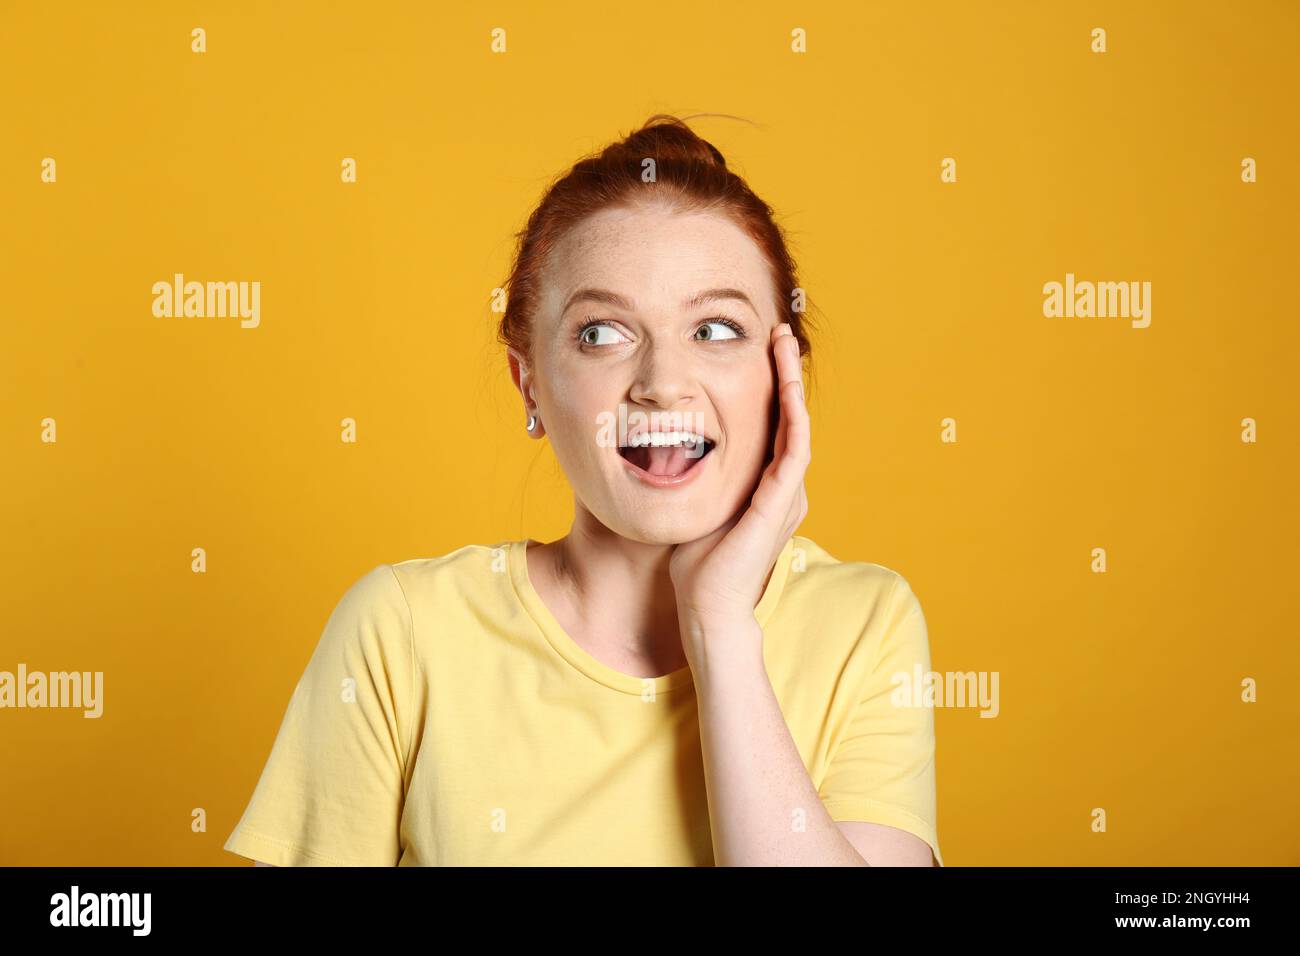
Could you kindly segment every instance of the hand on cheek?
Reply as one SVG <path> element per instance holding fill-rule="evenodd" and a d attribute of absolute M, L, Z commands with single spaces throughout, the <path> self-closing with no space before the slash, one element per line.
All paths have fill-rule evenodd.
<path fill-rule="evenodd" d="M 700 631 L 699 622 L 732 623 L 753 619 L 753 612 L 777 556 L 807 514 L 808 503 L 803 479 L 810 459 L 810 426 L 803 392 L 799 346 L 787 323 L 774 328 L 770 347 L 775 360 L 779 414 L 772 441 L 772 454 L 762 472 L 748 507 L 710 535 L 675 547 L 670 566 L 676 594 L 683 640 Z"/>

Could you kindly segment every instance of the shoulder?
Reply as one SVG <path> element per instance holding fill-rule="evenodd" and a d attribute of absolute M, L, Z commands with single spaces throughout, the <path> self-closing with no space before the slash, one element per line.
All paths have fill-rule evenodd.
<path fill-rule="evenodd" d="M 386 565 L 409 601 L 414 602 L 419 596 L 450 595 L 464 595 L 491 586 L 493 581 L 508 578 L 511 549 L 519 542 L 504 541 L 490 544 L 468 544 L 440 555 L 409 558 Z"/>
<path fill-rule="evenodd" d="M 795 536 L 786 590 L 781 600 L 802 633 L 817 635 L 818 644 L 831 650 L 849 671 L 871 673 L 885 666 L 891 671 L 920 662 L 928 670 L 929 642 L 927 627 L 921 604 L 908 578 L 892 567 L 864 560 L 840 560 L 808 538 Z"/>
<path fill-rule="evenodd" d="M 401 576 L 414 576 L 422 574 L 439 574 L 476 572 L 484 566 L 505 559 L 515 542 L 504 541 L 491 544 L 468 544 L 451 551 L 432 556 L 416 557 L 394 562 L 390 566 Z"/>
<path fill-rule="evenodd" d="M 788 593 L 794 599 L 832 608 L 839 614 L 861 619 L 863 624 L 887 625 L 899 622 L 920 611 L 919 601 L 908 579 L 901 572 L 882 564 L 860 560 L 840 560 L 809 538 L 794 536 L 787 585 Z"/>
<path fill-rule="evenodd" d="M 410 613 L 404 592 L 391 564 L 378 564 L 353 579 L 336 600 L 318 644 L 316 655 L 331 658 L 351 658 L 383 649 L 391 656 L 408 642 Z"/>
<path fill-rule="evenodd" d="M 403 590 L 393 564 L 381 563 L 352 579 L 339 598 L 333 612 L 333 617 L 368 618 L 385 612 L 404 611 L 406 603 Z"/>
<path fill-rule="evenodd" d="M 509 542 L 498 545 L 471 544 L 441 555 L 403 559 L 375 565 L 352 579 L 334 605 L 314 653 L 318 662 L 348 667 L 382 667 L 397 674 L 415 664 L 417 622 L 442 619 L 450 610 L 475 601 L 474 595 L 483 595 L 480 602 L 492 599 L 483 590 L 491 587 L 495 568 L 505 562 L 509 549 Z"/>

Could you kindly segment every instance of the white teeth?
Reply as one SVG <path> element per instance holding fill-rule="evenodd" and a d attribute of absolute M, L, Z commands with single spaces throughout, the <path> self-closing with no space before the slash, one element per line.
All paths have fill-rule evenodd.
<path fill-rule="evenodd" d="M 627 443 L 627 447 L 643 447 L 647 446 L 660 447 L 686 446 L 690 448 L 707 440 L 697 433 L 678 431 L 671 432 L 643 432 L 639 434 L 630 436 Z"/>

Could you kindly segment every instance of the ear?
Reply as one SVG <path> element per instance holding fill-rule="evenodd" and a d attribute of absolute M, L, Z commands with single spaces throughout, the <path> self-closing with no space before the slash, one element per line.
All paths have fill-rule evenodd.
<path fill-rule="evenodd" d="M 536 416 L 536 425 L 528 434 L 534 438 L 541 438 L 545 433 L 544 424 L 534 398 L 533 375 L 526 359 L 513 348 L 507 348 L 507 354 L 512 380 L 519 391 L 523 399 L 526 416 Z"/>

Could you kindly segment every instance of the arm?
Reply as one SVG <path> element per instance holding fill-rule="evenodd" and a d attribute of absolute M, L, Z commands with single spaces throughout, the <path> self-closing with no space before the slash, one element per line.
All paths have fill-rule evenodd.
<path fill-rule="evenodd" d="M 930 848 L 921 839 L 893 827 L 865 822 L 835 822 L 814 786 L 790 734 L 764 666 L 762 628 L 752 613 L 777 555 L 808 513 L 804 476 L 810 460 L 810 426 L 802 388 L 799 347 L 786 323 L 773 330 L 772 347 L 781 413 L 771 462 L 761 477 L 747 510 L 702 539 L 676 546 L 670 564 L 677 599 L 680 636 L 696 682 L 702 751 L 716 864 L 721 865 L 930 865 Z"/>
<path fill-rule="evenodd" d="M 701 621 L 693 625 L 701 650 L 695 670 L 702 750 L 716 865 L 723 866 L 746 865 L 843 866 L 932 866 L 932 852 L 926 843 L 912 834 L 880 824 L 832 821 L 817 792 L 792 739 L 762 662 L 762 631 L 752 616 L 748 623 L 711 629 Z"/>
<path fill-rule="evenodd" d="M 858 851 L 875 866 L 910 866 L 933 867 L 938 864 L 929 845 L 913 834 L 897 828 L 881 824 L 855 821 L 838 821 L 837 826 Z"/>

